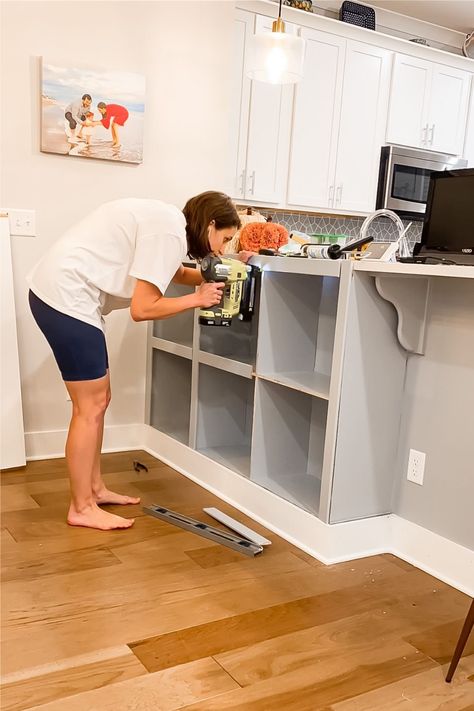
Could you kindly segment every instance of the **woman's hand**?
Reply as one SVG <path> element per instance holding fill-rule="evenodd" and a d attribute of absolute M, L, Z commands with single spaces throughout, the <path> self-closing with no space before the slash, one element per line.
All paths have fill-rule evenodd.
<path fill-rule="evenodd" d="M 241 262 L 247 263 L 250 259 L 258 253 L 250 251 L 243 250 L 238 253 L 238 257 Z"/>
<path fill-rule="evenodd" d="M 201 308 L 208 308 L 219 304 L 222 298 L 222 295 L 225 284 L 222 282 L 217 283 L 211 282 L 204 282 L 196 289 L 197 306 Z"/>

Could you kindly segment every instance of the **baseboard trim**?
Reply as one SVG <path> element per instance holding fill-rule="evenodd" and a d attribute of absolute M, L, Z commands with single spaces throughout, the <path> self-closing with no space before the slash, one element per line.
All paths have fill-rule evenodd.
<path fill-rule="evenodd" d="M 391 553 L 469 595 L 474 597 L 474 552 L 394 514 L 330 525 L 324 523 L 311 514 L 284 500 L 247 479 L 149 426 L 144 424 L 143 449 L 278 535 L 311 555 L 325 564 L 331 564 L 384 553 Z"/>
<path fill-rule="evenodd" d="M 396 515 L 392 515 L 390 520 L 391 532 L 391 552 L 398 557 L 423 570 L 427 573 L 460 590 L 470 596 L 474 598 L 474 551 L 443 537 L 438 534 Z"/>
<path fill-rule="evenodd" d="M 37 432 L 25 432 L 26 461 L 60 458 L 64 457 L 64 453 L 67 434 L 67 430 L 52 430 Z M 104 442 L 102 452 L 107 453 L 141 449 L 144 439 L 144 425 L 140 423 L 122 425 L 109 425 L 104 428 Z"/>

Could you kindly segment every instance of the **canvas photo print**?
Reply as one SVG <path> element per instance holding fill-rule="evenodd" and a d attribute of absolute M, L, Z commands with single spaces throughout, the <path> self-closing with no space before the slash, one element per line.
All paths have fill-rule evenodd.
<path fill-rule="evenodd" d="M 51 63 L 42 62 L 41 125 L 41 151 L 71 156 L 139 163 L 143 161 L 143 135 L 145 100 L 145 76 L 127 71 L 100 71 L 55 65 Z"/>

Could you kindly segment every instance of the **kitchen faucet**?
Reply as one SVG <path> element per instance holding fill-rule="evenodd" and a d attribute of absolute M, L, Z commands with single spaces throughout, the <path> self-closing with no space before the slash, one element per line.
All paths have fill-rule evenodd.
<path fill-rule="evenodd" d="M 409 226 L 405 228 L 401 219 L 396 213 L 388 209 L 379 209 L 368 216 L 363 223 L 360 230 L 360 237 L 361 239 L 366 237 L 369 226 L 371 226 L 373 221 L 381 217 L 386 217 L 392 220 L 397 227 L 398 233 L 397 244 L 398 242 L 398 257 L 403 258 L 410 257 L 411 255 L 408 240 L 406 234 Z"/>

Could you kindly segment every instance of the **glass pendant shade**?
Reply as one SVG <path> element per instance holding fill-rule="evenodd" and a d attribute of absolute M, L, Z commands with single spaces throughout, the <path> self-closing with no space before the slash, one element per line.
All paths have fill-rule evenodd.
<path fill-rule="evenodd" d="M 290 84 L 298 82 L 303 76 L 304 49 L 305 44 L 303 39 L 295 35 L 285 33 L 283 21 L 279 20 L 274 25 L 274 31 L 254 34 L 249 44 L 249 57 L 247 74 L 251 79 L 273 84 Z"/>

